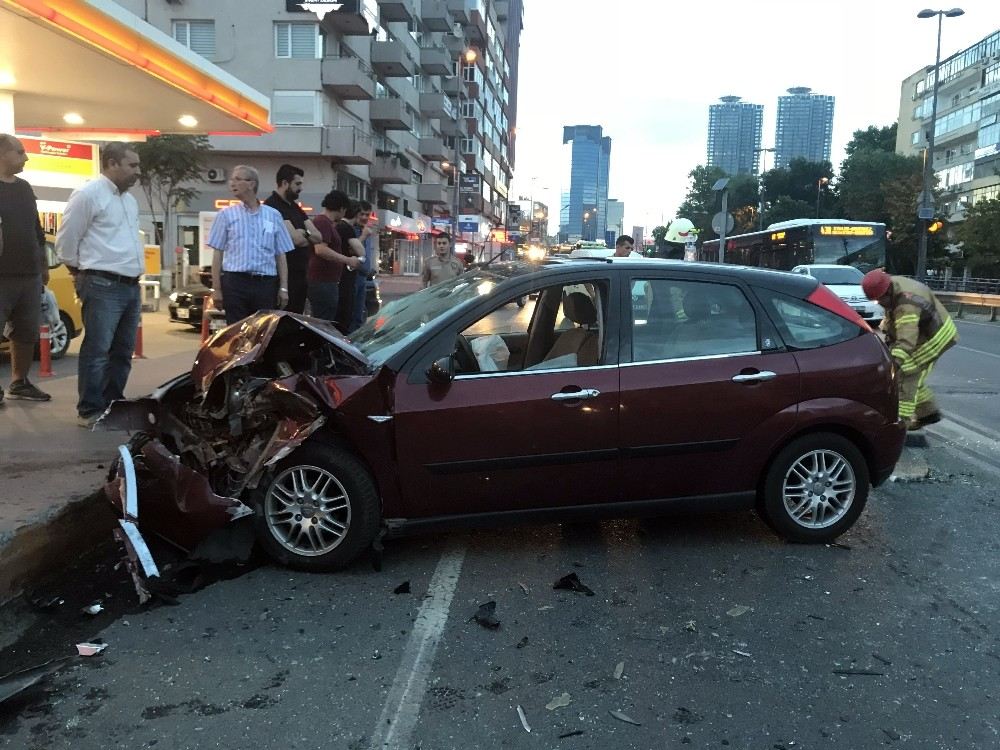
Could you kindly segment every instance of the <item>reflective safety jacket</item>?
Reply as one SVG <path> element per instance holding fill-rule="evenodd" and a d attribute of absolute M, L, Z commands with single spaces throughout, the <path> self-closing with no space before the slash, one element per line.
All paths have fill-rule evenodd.
<path fill-rule="evenodd" d="M 949 314 L 927 286 L 908 277 L 892 276 L 892 308 L 886 311 L 884 330 L 891 354 L 904 374 L 918 372 L 934 362 L 949 348 L 958 342 L 957 329 Z"/>

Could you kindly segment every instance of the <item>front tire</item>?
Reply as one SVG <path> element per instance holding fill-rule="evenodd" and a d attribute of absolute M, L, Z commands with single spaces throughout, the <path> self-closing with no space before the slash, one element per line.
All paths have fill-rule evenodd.
<path fill-rule="evenodd" d="M 297 449 L 280 464 L 270 480 L 262 483 L 255 497 L 255 525 L 258 541 L 272 559 L 293 568 L 311 571 L 329 571 L 342 568 L 358 557 L 374 540 L 380 520 L 380 505 L 377 490 L 367 470 L 355 456 L 343 449 L 320 443 L 309 443 Z"/>
<path fill-rule="evenodd" d="M 867 463 L 858 448 L 848 439 L 832 433 L 816 433 L 799 438 L 788 445 L 777 455 L 768 472 L 764 485 L 763 511 L 768 522 L 777 533 L 790 541 L 812 543 L 826 543 L 834 540 L 854 524 L 866 504 L 870 483 Z"/>

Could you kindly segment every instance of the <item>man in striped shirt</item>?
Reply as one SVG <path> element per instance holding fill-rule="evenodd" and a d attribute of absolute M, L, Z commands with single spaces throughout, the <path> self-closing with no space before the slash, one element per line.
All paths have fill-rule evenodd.
<path fill-rule="evenodd" d="M 233 168 L 229 181 L 230 190 L 240 202 L 225 208 L 216 215 L 207 243 L 213 250 L 212 276 L 213 280 L 213 301 L 216 307 L 225 310 L 227 323 L 231 324 L 261 310 L 285 307 L 288 301 L 288 272 L 285 254 L 295 248 L 280 213 L 258 201 L 259 173 L 253 168 L 243 164 Z"/>

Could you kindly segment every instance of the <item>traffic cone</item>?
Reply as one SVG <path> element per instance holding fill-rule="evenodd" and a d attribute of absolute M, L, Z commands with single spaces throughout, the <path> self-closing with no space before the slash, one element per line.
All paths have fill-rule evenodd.
<path fill-rule="evenodd" d="M 136 336 L 134 352 L 132 356 L 133 359 L 142 359 L 146 358 L 143 353 L 143 334 L 142 315 L 140 314 Z"/>
<path fill-rule="evenodd" d="M 49 324 L 42 324 L 40 327 L 40 339 L 39 343 L 40 359 L 40 364 L 39 377 L 52 377 L 54 374 L 52 370 L 51 349 L 51 332 Z"/>

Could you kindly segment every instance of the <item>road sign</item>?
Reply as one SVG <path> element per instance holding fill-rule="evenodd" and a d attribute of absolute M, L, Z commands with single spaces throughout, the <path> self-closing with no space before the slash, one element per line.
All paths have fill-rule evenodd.
<path fill-rule="evenodd" d="M 934 209 L 931 207 L 919 207 L 917 213 L 918 218 L 922 220 L 929 220 L 934 218 Z"/>
<path fill-rule="evenodd" d="M 725 221 L 725 232 L 727 234 L 733 230 L 734 226 L 734 219 L 732 214 L 719 212 L 713 218 L 711 224 L 713 231 L 720 235 L 723 233 L 723 221 Z"/>

